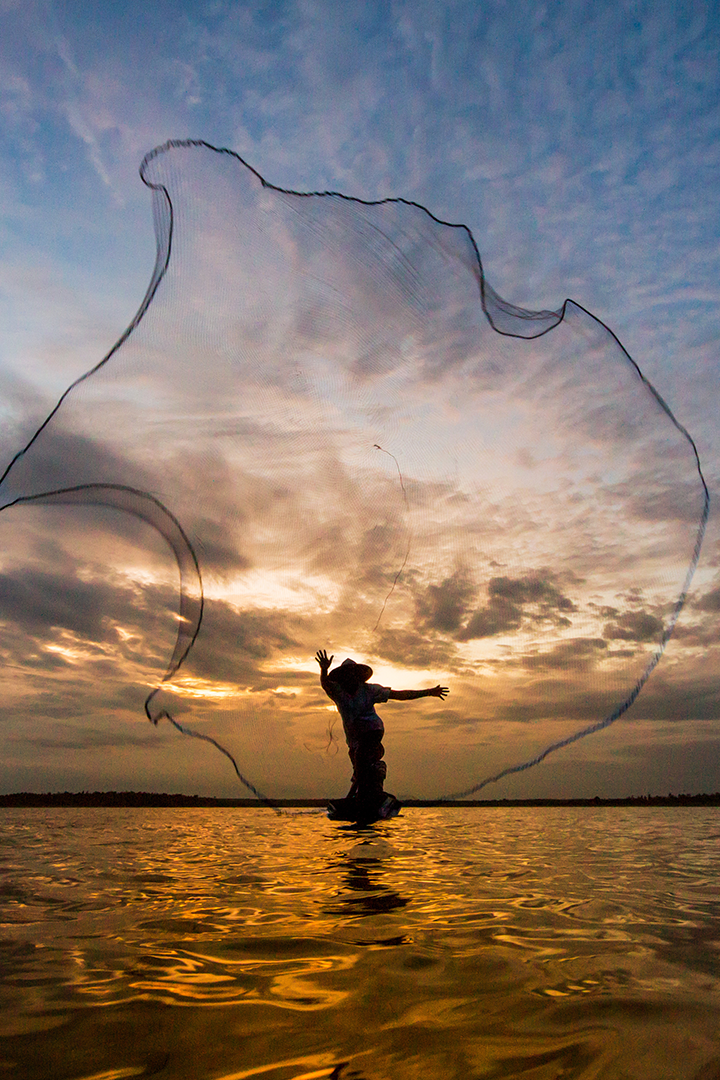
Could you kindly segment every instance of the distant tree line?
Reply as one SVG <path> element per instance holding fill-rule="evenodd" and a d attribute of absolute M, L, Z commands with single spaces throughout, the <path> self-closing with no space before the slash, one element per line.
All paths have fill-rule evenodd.
<path fill-rule="evenodd" d="M 267 808 L 267 804 L 251 799 L 225 799 L 206 796 L 129 791 L 121 792 L 70 792 L 50 793 L 19 792 L 0 796 L 0 807 L 206 807 L 244 807 Z M 624 798 L 562 799 L 511 799 L 462 801 L 456 802 L 444 800 L 406 800 L 405 807 L 528 807 L 559 806 L 582 807 L 615 806 L 720 806 L 720 791 L 713 794 L 678 794 L 637 796 Z M 269 804 L 278 807 L 325 807 L 327 799 L 274 799 Z"/>

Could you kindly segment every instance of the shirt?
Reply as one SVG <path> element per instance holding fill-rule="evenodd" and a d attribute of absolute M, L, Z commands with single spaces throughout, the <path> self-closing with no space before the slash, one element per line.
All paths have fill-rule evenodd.
<path fill-rule="evenodd" d="M 367 683 L 361 685 L 355 694 L 351 695 L 336 684 L 330 684 L 329 695 L 336 705 L 341 716 L 346 737 L 348 743 L 356 742 L 367 732 L 385 732 L 382 720 L 375 710 L 374 704 L 388 702 L 392 689 L 375 684 Z"/>

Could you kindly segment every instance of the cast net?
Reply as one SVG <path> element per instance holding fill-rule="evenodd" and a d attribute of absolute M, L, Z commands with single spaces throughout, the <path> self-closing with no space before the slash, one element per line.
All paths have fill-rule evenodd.
<path fill-rule="evenodd" d="M 348 780 L 347 757 L 326 752 L 332 706 L 320 689 L 313 657 L 317 648 L 372 664 L 376 681 L 399 689 L 448 684 L 450 698 L 384 705 L 389 788 L 401 796 L 462 795 L 623 714 L 663 652 L 697 561 L 708 507 L 695 446 L 610 330 L 571 300 L 556 311 L 527 311 L 503 302 L 486 282 L 472 234 L 400 199 L 371 204 L 336 194 L 301 194 L 275 189 L 231 152 L 184 141 L 160 147 L 144 160 L 140 174 L 153 193 L 158 251 L 155 272 L 139 314 L 110 354 L 73 386 L 3 475 L 0 498 L 24 537 L 24 581 L 51 582 L 51 562 L 69 574 L 93 615 L 83 622 L 46 614 L 59 659 L 76 665 L 62 686 L 67 709 L 102 709 L 113 723 L 127 724 L 143 707 L 154 721 L 170 718 L 226 749 L 252 788 L 269 797 L 340 795 Z M 211 784 L 229 765 L 213 749 L 182 741 L 182 750 Z M 22 572 L 18 550 L 5 561 L 5 583 Z M 522 795 L 522 779 L 494 791 Z"/>

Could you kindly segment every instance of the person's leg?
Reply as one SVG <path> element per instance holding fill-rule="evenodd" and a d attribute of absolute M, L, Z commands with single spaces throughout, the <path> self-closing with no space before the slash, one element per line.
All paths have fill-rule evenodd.
<path fill-rule="evenodd" d="M 365 812 L 372 814 L 380 807 L 384 798 L 384 783 L 387 771 L 387 766 L 383 760 L 384 754 L 381 732 L 371 732 L 361 740 L 358 745 L 355 760 L 356 789 L 358 801 Z"/>
<path fill-rule="evenodd" d="M 355 743 L 348 743 L 348 753 L 353 767 L 353 771 L 350 789 L 346 798 L 346 800 L 357 797 L 358 786 L 357 777 L 357 766 L 356 762 L 358 749 L 358 745 Z"/>

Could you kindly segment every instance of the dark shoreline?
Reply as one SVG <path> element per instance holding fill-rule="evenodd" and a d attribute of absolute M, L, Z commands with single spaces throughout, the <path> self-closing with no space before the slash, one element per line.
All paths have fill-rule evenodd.
<path fill-rule="evenodd" d="M 326 808 L 328 799 L 273 799 L 264 804 L 255 799 L 229 798 L 225 799 L 205 796 L 140 792 L 85 792 L 39 793 L 20 792 L 0 796 L 0 807 L 110 807 L 127 808 L 134 807 L 269 808 Z M 720 806 L 720 791 L 713 794 L 688 794 L 618 798 L 566 799 L 513 799 L 449 801 L 408 799 L 403 803 L 404 807 L 463 807 L 484 808 L 507 807 L 585 807 L 612 806 L 618 807 L 677 806 Z"/>

